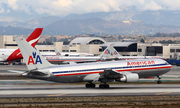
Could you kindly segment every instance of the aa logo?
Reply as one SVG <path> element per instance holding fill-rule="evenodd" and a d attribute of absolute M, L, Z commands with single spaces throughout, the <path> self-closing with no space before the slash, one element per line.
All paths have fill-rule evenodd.
<path fill-rule="evenodd" d="M 117 51 L 114 51 L 113 55 L 117 55 Z"/>
<path fill-rule="evenodd" d="M 110 54 L 110 52 L 107 48 L 107 50 L 105 50 L 104 54 Z"/>
<path fill-rule="evenodd" d="M 28 66 L 31 62 L 32 64 L 37 64 L 39 62 L 40 64 L 42 64 L 42 62 L 40 56 L 39 55 L 36 55 L 36 52 L 32 52 L 32 55 L 30 55 L 28 60 Z M 34 59 L 35 59 L 35 62 L 34 62 Z M 32 56 L 33 55 L 33 57 Z M 35 58 L 33 59 L 33 58 Z"/>
<path fill-rule="evenodd" d="M 57 55 L 62 55 L 58 52 L 56 55 L 59 56 Z"/>

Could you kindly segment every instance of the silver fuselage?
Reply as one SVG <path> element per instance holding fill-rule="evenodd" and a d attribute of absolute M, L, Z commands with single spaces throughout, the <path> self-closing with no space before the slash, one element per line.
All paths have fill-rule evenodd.
<path fill-rule="evenodd" d="M 139 78 L 144 78 L 148 77 L 157 76 L 164 74 L 170 71 L 172 67 L 172 66 L 165 61 L 161 59 L 139 59 L 135 60 L 130 60 L 114 61 L 104 62 L 86 63 L 82 64 L 68 65 L 54 66 L 42 69 L 40 69 L 37 71 L 49 73 L 47 75 L 43 76 L 36 76 L 30 75 L 30 76 L 25 73 L 24 76 L 41 79 L 46 80 L 54 81 L 55 82 L 67 83 L 84 82 L 86 82 L 88 81 L 84 79 L 89 75 L 91 75 L 93 79 L 89 79 L 88 82 L 94 81 L 94 80 L 100 76 L 99 72 L 100 73 L 107 69 L 111 69 L 121 74 L 122 74 L 125 72 L 137 73 L 139 76 Z"/>

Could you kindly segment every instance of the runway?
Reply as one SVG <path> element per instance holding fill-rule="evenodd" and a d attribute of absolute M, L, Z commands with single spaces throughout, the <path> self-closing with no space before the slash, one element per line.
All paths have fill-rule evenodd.
<path fill-rule="evenodd" d="M 139 84 L 131 85 L 110 85 L 111 87 L 107 89 L 101 89 L 97 87 L 95 88 L 85 88 L 84 85 L 73 85 L 67 84 L 69 85 L 0 85 L 0 95 L 1 99 L 3 97 L 68 97 L 77 96 L 75 97 L 82 96 L 135 96 L 158 95 L 180 95 L 180 85 L 174 84 L 143 84 L 137 85 Z"/>
<path fill-rule="evenodd" d="M 45 81 L 34 79 L 7 79 L 9 80 L 2 79 L 4 80 L 0 80 L 0 98 L 15 97 L 69 97 L 90 96 L 140 96 L 169 95 L 180 95 L 180 84 L 155 84 L 157 83 L 151 84 L 121 84 L 123 83 L 115 84 L 111 84 L 110 82 L 110 88 L 106 89 L 102 89 L 98 88 L 99 84 L 96 85 L 96 88 L 85 88 L 85 83 L 77 84 L 62 84 Z M 173 69 L 162 77 L 162 81 L 169 82 L 180 82 L 180 69 Z M 21 75 L 18 73 L 12 73 L 7 71 L 7 68 L 11 70 L 13 69 L 20 70 L 27 70 L 26 66 L 2 66 L 4 67 L 0 67 L 0 74 L 3 78 L 3 75 L 8 76 L 17 75 Z M 157 78 L 153 79 L 142 79 L 138 82 L 156 82 Z"/>

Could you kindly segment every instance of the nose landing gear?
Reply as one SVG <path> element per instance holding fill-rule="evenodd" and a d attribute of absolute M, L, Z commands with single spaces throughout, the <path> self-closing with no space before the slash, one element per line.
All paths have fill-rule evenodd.
<path fill-rule="evenodd" d="M 162 78 L 159 76 L 157 76 L 158 78 L 157 84 L 161 84 L 162 83 L 160 79 Z"/>

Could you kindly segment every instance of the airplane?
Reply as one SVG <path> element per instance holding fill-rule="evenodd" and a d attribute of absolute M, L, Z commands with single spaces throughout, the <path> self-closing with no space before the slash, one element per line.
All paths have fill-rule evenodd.
<path fill-rule="evenodd" d="M 121 55 L 114 49 L 112 54 L 115 60 L 126 60 L 139 59 L 153 59 L 151 58 L 157 59 L 161 59 L 165 60 L 165 58 L 161 56 L 123 56 Z"/>
<path fill-rule="evenodd" d="M 19 49 L 19 48 L 15 49 L 0 49 L 0 62 L 6 62 L 18 60 L 23 58 L 21 53 Z M 42 32 L 43 28 L 36 28 L 26 40 L 28 42 L 29 42 L 34 48 L 39 39 Z"/>
<path fill-rule="evenodd" d="M 95 56 L 93 54 L 87 53 L 72 53 L 64 52 L 59 53 L 61 54 L 61 56 L 75 57 L 83 56 L 90 57 Z M 56 53 L 54 52 L 39 52 L 44 56 L 56 56 Z"/>
<path fill-rule="evenodd" d="M 82 64 L 66 65 L 54 65 L 50 63 L 40 54 L 39 55 L 39 51 L 32 47 L 24 38 L 20 37 L 19 36 L 16 40 L 16 41 L 20 49 L 29 71 L 25 72 L 22 72 L 22 76 L 32 78 L 45 80 L 63 83 L 90 82 L 86 84 L 87 89 L 88 88 L 95 88 L 95 84 L 92 83 L 95 81 L 100 81 L 102 84 L 99 85 L 99 88 L 109 88 L 108 82 L 116 81 L 119 82 L 123 82 L 127 83 L 138 82 L 139 78 L 144 78 L 156 76 L 158 77 L 158 79 L 157 83 L 159 84 L 161 83 L 160 78 L 161 80 L 160 75 L 164 74 L 168 72 L 172 69 L 172 66 L 165 61 L 161 59 L 142 59 L 130 60 L 112 61 L 102 62 L 86 63 Z"/>
<path fill-rule="evenodd" d="M 56 56 L 64 56 L 77 57 L 81 56 L 81 57 L 85 56 L 86 57 L 93 57 L 95 55 L 88 53 L 60 53 L 55 47 L 55 52 Z"/>
<path fill-rule="evenodd" d="M 110 44 L 104 51 L 100 56 L 91 56 L 93 57 L 89 56 L 80 56 L 76 57 L 68 56 L 61 56 L 60 52 L 56 49 L 55 48 L 55 52 L 57 56 L 42 56 L 46 58 L 46 60 L 54 64 L 66 64 L 70 62 L 82 63 L 87 62 L 94 62 L 98 61 L 111 60 L 111 58 L 110 58 L 112 54 L 111 54 L 115 49 L 113 48 L 113 44 Z"/>

